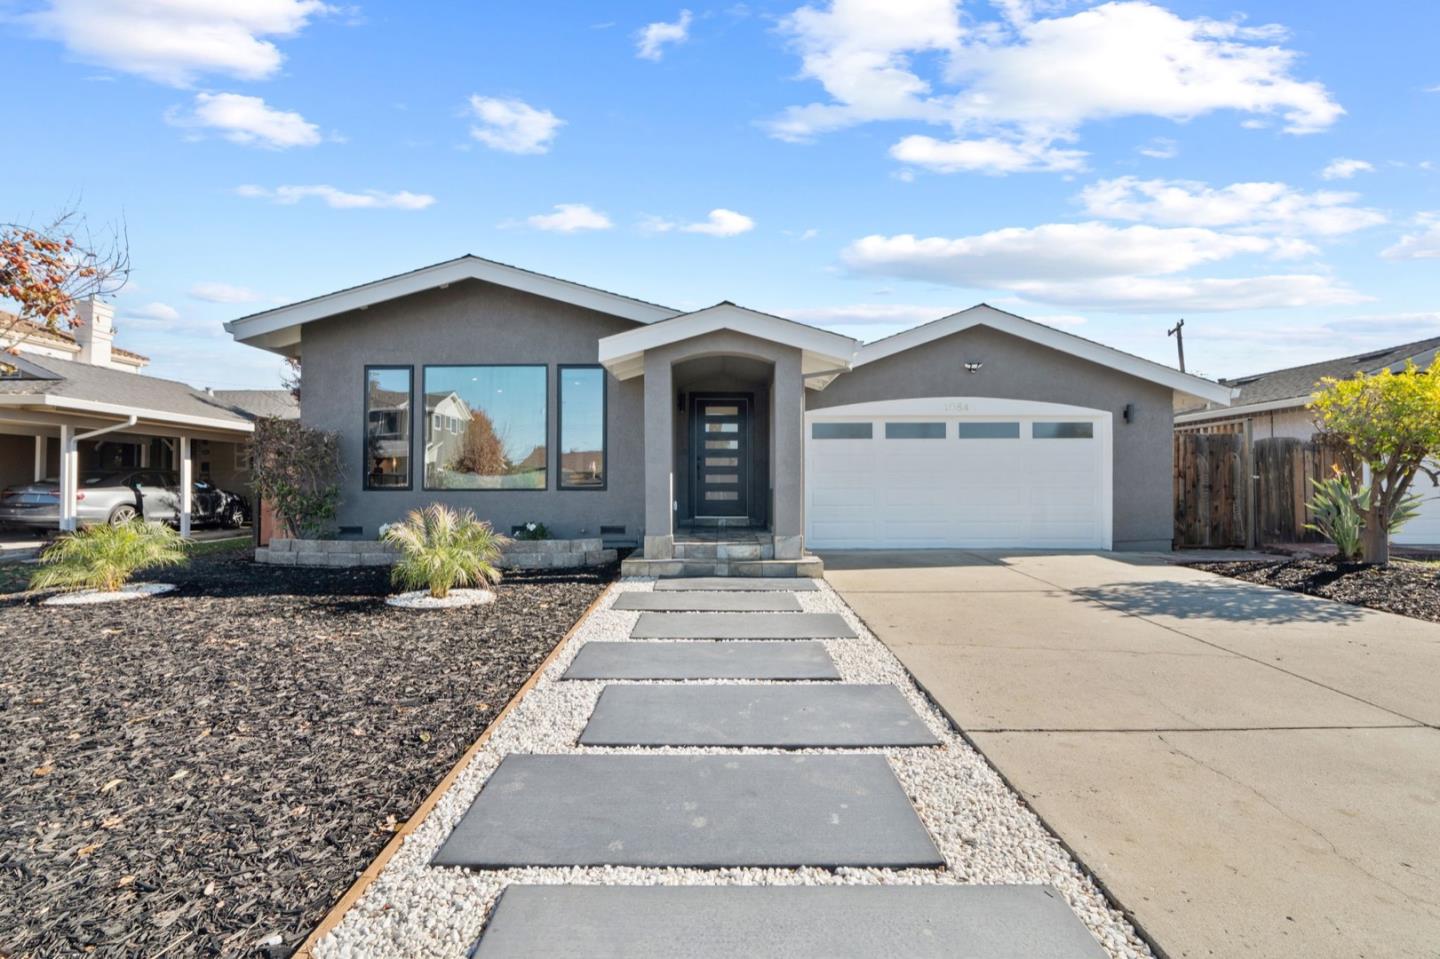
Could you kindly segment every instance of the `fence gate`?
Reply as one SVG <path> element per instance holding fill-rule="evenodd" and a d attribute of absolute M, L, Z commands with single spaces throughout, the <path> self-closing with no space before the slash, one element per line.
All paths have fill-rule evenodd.
<path fill-rule="evenodd" d="M 1250 545 L 1252 473 L 1247 435 L 1234 433 L 1226 434 L 1176 433 L 1174 439 L 1175 547 L 1242 547 Z"/>
<path fill-rule="evenodd" d="M 1290 438 L 1259 440 L 1254 445 L 1255 471 L 1258 475 L 1257 518 L 1259 540 L 1265 543 L 1288 543 L 1318 540 L 1324 538 L 1304 527 L 1313 520 L 1313 513 L 1306 507 L 1313 494 L 1311 481 L 1328 477 L 1339 462 L 1337 452 L 1331 448 Z"/>

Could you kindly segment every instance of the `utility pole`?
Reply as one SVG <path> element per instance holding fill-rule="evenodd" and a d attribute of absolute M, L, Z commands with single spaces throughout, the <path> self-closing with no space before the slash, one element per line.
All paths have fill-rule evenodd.
<path fill-rule="evenodd" d="M 1182 373 L 1186 371 L 1183 341 L 1183 328 L 1185 324 L 1185 320 L 1181 318 L 1174 327 L 1167 331 L 1167 336 L 1175 336 L 1177 340 L 1177 344 L 1179 361 L 1179 368 Z"/>

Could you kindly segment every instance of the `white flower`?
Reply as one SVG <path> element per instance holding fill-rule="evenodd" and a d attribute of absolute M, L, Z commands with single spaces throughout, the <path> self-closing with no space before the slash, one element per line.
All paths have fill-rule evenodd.
<path fill-rule="evenodd" d="M 383 538 L 388 530 L 392 524 L 385 523 L 378 526 L 378 534 L 380 538 Z"/>
<path fill-rule="evenodd" d="M 532 522 L 526 524 L 526 529 L 531 532 L 535 531 L 537 524 Z"/>

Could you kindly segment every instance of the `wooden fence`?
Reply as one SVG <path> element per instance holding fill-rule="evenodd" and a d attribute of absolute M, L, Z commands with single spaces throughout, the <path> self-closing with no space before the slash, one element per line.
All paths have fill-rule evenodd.
<path fill-rule="evenodd" d="M 1269 543 L 1312 541 L 1320 538 L 1304 527 L 1313 518 L 1306 505 L 1312 494 L 1311 480 L 1327 477 L 1339 459 L 1333 450 L 1319 445 L 1286 438 L 1251 441 L 1247 433 L 1176 433 L 1174 465 L 1175 522 L 1175 547 L 1252 547 Z"/>

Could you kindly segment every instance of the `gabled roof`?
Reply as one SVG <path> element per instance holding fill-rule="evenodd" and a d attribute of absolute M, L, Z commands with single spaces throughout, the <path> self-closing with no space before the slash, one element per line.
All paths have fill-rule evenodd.
<path fill-rule="evenodd" d="M 465 280 L 480 280 L 643 323 L 651 323 L 678 315 L 678 310 L 467 254 L 458 258 L 229 321 L 223 326 L 237 341 L 281 353 L 293 353 L 300 340 L 300 328 L 306 323 Z"/>
<path fill-rule="evenodd" d="M 1320 380 L 1327 377 L 1348 378 L 1360 372 L 1372 374 L 1384 369 L 1402 370 L 1407 360 L 1422 368 L 1429 367 L 1440 348 L 1440 336 L 1382 349 L 1259 374 L 1219 380 L 1223 384 L 1238 389 L 1237 398 L 1229 409 L 1188 411 L 1182 415 L 1187 422 L 1219 416 L 1231 417 L 1244 413 L 1304 406 L 1308 404 Z"/>
<path fill-rule="evenodd" d="M 43 370 L 50 377 L 0 378 L 0 413 L 7 407 L 28 407 L 70 412 L 122 416 L 135 415 L 144 420 L 228 431 L 251 432 L 254 415 L 235 408 L 235 403 L 181 382 L 63 359 L 32 355 L 25 357 L 25 365 Z"/>
<path fill-rule="evenodd" d="M 74 335 L 60 328 L 52 328 L 28 319 L 23 319 L 10 312 L 0 310 L 0 333 L 6 334 L 6 338 L 22 345 L 28 343 L 53 346 L 79 353 L 80 348 L 78 341 Z M 111 352 L 115 358 L 132 366 L 139 367 L 148 363 L 150 358 L 112 345 Z"/>
<path fill-rule="evenodd" d="M 1172 389 L 1219 405 L 1228 405 L 1232 393 L 1229 387 L 1175 369 L 998 309 L 984 303 L 860 347 L 854 363 L 857 368 L 977 326 L 984 326 Z"/>
<path fill-rule="evenodd" d="M 802 370 L 807 386 L 821 390 L 837 375 L 851 367 L 858 342 L 850 337 L 791 320 L 753 310 L 725 301 L 710 307 L 603 338 L 599 342 L 599 361 L 620 379 L 627 379 L 643 374 L 645 351 L 721 330 L 729 330 L 799 349 L 802 353 Z"/>

